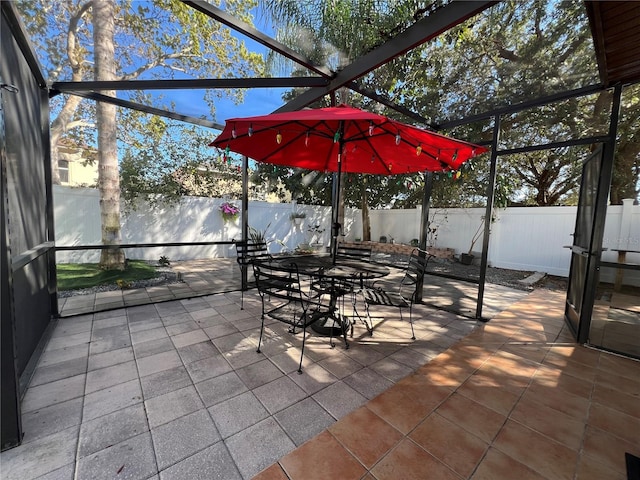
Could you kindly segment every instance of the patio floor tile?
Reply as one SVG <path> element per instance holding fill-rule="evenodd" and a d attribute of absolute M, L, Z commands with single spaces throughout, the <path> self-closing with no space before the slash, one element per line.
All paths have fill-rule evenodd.
<path fill-rule="evenodd" d="M 207 411 L 203 409 L 179 418 L 156 428 L 151 431 L 159 469 L 162 470 L 210 446 L 219 441 L 221 437 Z"/>
<path fill-rule="evenodd" d="M 71 347 L 77 345 L 85 344 L 89 342 L 91 337 L 91 332 L 87 331 L 84 332 L 61 336 L 52 337 L 48 343 L 45 350 L 48 351 Z"/>
<path fill-rule="evenodd" d="M 90 420 L 138 403 L 142 403 L 142 392 L 140 386 L 139 380 L 135 379 L 128 382 L 123 383 L 101 390 L 86 395 L 83 408 L 83 422 Z"/>
<path fill-rule="evenodd" d="M 41 476 L 74 462 L 78 436 L 79 426 L 77 425 L 56 433 L 22 445 L 2 453 L 2 480 L 22 480 Z M 23 454 L 28 449 L 28 455 Z"/>
<path fill-rule="evenodd" d="M 78 469 L 77 474 L 78 478 L 89 478 L 97 480 L 109 480 L 120 477 L 135 480 L 143 480 L 154 474 L 157 470 L 150 433 L 147 432 L 126 440 L 78 460 Z"/>
<path fill-rule="evenodd" d="M 547 478 L 564 479 L 573 479 L 574 472 L 578 456 L 578 452 L 553 441 L 542 435 L 509 419 L 496 438 L 494 445 L 499 450 Z"/>
<path fill-rule="evenodd" d="M 467 398 L 457 393 L 450 396 L 440 405 L 436 411 L 440 415 L 478 437 L 486 442 L 492 442 L 499 431 L 506 421 L 506 417 Z"/>
<path fill-rule="evenodd" d="M 33 387 L 28 390 L 22 402 L 22 412 L 26 413 L 83 396 L 86 377 L 85 373 L 71 377 Z"/>
<path fill-rule="evenodd" d="M 290 480 L 323 480 L 329 478 L 339 478 L 343 480 L 360 479 L 366 472 L 365 468 L 328 432 L 323 432 L 291 453 L 287 454 L 279 462 Z"/>
<path fill-rule="evenodd" d="M 339 381 L 327 387 L 313 395 L 313 398 L 328 412 L 335 418 L 339 419 L 363 405 L 367 402 L 366 398 L 355 390 L 343 382 Z"/>
<path fill-rule="evenodd" d="M 436 478 L 440 480 L 459 480 L 460 477 L 430 454 L 422 449 L 410 440 L 404 439 L 388 454 L 377 463 L 371 470 L 371 472 L 377 480 L 390 480 L 402 478 Z"/>
<path fill-rule="evenodd" d="M 411 432 L 409 437 L 421 447 L 464 478 L 470 476 L 488 448 L 489 444 L 452 422 L 434 412 L 428 417 Z"/>
<path fill-rule="evenodd" d="M 296 371 L 288 375 L 292 380 L 306 392 L 311 395 L 319 391 L 338 380 L 338 379 L 321 366 L 317 364 L 311 364 L 308 366 L 303 366 L 303 372 L 301 375 Z"/>
<path fill-rule="evenodd" d="M 476 470 L 471 479 L 476 480 L 491 480 L 512 478 L 520 480 L 545 480 L 546 478 L 523 464 L 518 462 L 494 447 L 489 449 L 482 462 Z"/>
<path fill-rule="evenodd" d="M 450 313 L 420 306 L 415 312 L 417 341 L 411 342 L 408 321 L 400 322 L 397 310 L 380 312 L 373 338 L 358 324 L 348 350 L 338 340 L 332 349 L 327 339 L 309 332 L 301 376 L 297 373 L 301 335 L 291 336 L 280 322 L 266 321 L 261 354 L 255 353 L 259 335 L 259 302 L 253 291 L 245 296 L 245 310 L 239 310 L 239 292 L 125 308 L 59 320 L 51 339 L 73 338 L 72 343 L 91 332 L 92 343 L 63 346 L 59 339 L 42 356 L 22 404 L 24 444 L 1 454 L 3 479 L 38 480 L 93 478 L 197 479 L 201 478 L 294 480 L 320 478 L 356 478 L 364 480 L 408 478 L 469 479 L 626 479 L 623 451 L 640 456 L 637 440 L 640 362 L 574 344 L 563 323 L 564 293 L 537 290 L 525 297 L 522 292 L 507 301 L 517 302 L 485 324 L 477 325 Z M 177 350 L 170 335 L 185 340 Z"/>
<path fill-rule="evenodd" d="M 149 430 L 146 416 L 143 405 L 140 403 L 135 405 L 121 409 L 111 413 L 83 423 L 80 432 L 78 451 L 78 456 L 83 457 L 87 456 L 145 432 Z"/>
<path fill-rule="evenodd" d="M 225 439 L 258 422 L 266 418 L 270 415 L 252 392 L 247 391 L 236 396 L 224 401 L 211 406 L 208 410 L 215 423 L 217 428 L 221 435 Z"/>
<path fill-rule="evenodd" d="M 248 390 L 246 386 L 234 371 L 229 372 L 195 384 L 195 386 L 206 407 L 209 407 L 227 400 L 243 393 Z"/>
<path fill-rule="evenodd" d="M 27 443 L 80 424 L 81 422 L 82 405 L 83 399 L 80 397 L 67 401 L 58 403 L 23 414 L 22 419 L 22 427 L 24 432 L 23 443 Z"/>
<path fill-rule="evenodd" d="M 159 327 L 133 332 L 131 333 L 131 337 L 133 345 L 140 343 L 148 341 L 160 339 L 169 337 L 163 325 L 161 323 Z"/>
<path fill-rule="evenodd" d="M 144 377 L 140 379 L 143 393 L 145 399 L 149 399 L 167 393 L 192 385 L 191 379 L 184 366 L 161 371 Z"/>
<path fill-rule="evenodd" d="M 36 368 L 30 383 L 31 386 L 36 386 L 86 373 L 87 369 L 87 357 L 80 357 L 49 365 Z"/>
<path fill-rule="evenodd" d="M 38 367 L 42 367 L 78 358 L 87 358 L 89 354 L 89 344 L 84 343 L 82 344 L 54 350 L 46 351 L 43 353 L 38 363 Z"/>
<path fill-rule="evenodd" d="M 328 428 L 329 432 L 352 454 L 366 467 L 370 468 L 404 438 L 402 434 L 366 407 L 356 409 Z"/>
<path fill-rule="evenodd" d="M 551 438 L 575 451 L 579 451 L 584 433 L 585 426 L 583 422 L 573 418 L 558 411 L 534 401 L 522 398 L 518 403 L 510 414 L 510 418 L 538 432 Z"/>
<path fill-rule="evenodd" d="M 137 359 L 138 369 L 141 377 L 162 371 L 178 367 L 183 365 L 181 360 L 176 350 L 172 349 L 161 353 L 157 353 L 152 355 Z"/>
<path fill-rule="evenodd" d="M 151 428 L 155 428 L 182 416 L 205 408 L 193 385 L 184 388 L 155 397 L 145 401 L 149 423 Z"/>
<path fill-rule="evenodd" d="M 305 398 L 308 395 L 287 376 L 281 376 L 270 382 L 256 388 L 252 391 L 260 401 L 271 414 L 276 413 Z"/>
<path fill-rule="evenodd" d="M 243 478 L 224 444 L 221 441 L 211 446 L 162 471 L 160 473 L 160 480 L 185 480 L 183 479 L 198 480 L 222 479 L 229 480 L 242 480 Z"/>
<path fill-rule="evenodd" d="M 321 432 L 335 422 L 335 419 L 312 398 L 309 397 L 297 402 L 275 414 L 274 417 L 293 441 L 296 445 L 300 445 Z"/>
<path fill-rule="evenodd" d="M 348 385 L 368 399 L 372 399 L 377 395 L 393 385 L 391 381 L 369 368 L 363 368 L 348 376 L 343 379 L 344 383 Z"/>
<path fill-rule="evenodd" d="M 215 346 L 207 339 L 204 341 L 180 347 L 177 349 L 183 363 L 186 365 L 193 362 L 208 358 L 219 354 L 219 352 Z"/>
<path fill-rule="evenodd" d="M 167 337 L 148 341 L 136 344 L 133 345 L 133 350 L 137 359 L 141 359 L 145 357 L 173 350 L 175 348 L 171 340 Z"/>
<path fill-rule="evenodd" d="M 591 426 L 587 424 L 584 440 L 582 455 L 590 458 L 605 466 L 613 472 L 622 473 L 626 473 L 626 468 L 623 456 L 623 452 L 627 452 L 640 457 L 640 446 L 637 441 L 630 443 L 619 437 Z"/>
<path fill-rule="evenodd" d="M 284 375 L 274 364 L 267 359 L 265 359 L 239 369 L 236 372 L 239 377 L 250 390 L 261 386 Z"/>
<path fill-rule="evenodd" d="M 88 361 L 88 371 L 90 371 L 107 367 L 121 363 L 124 363 L 134 359 L 133 348 L 131 347 L 126 347 L 118 350 L 114 350 L 100 354 L 90 355 Z"/>
<path fill-rule="evenodd" d="M 86 380 L 85 393 L 87 394 L 138 378 L 138 373 L 135 361 L 131 361 L 92 371 L 87 373 Z"/>
<path fill-rule="evenodd" d="M 274 419 L 270 417 L 228 438 L 225 443 L 244 479 L 252 478 L 260 472 L 294 449 L 295 445 Z M 278 465 L 282 477 L 276 477 L 272 479 L 288 480 Z"/>
<path fill-rule="evenodd" d="M 172 334 L 172 340 L 176 348 L 179 348 L 210 340 L 205 332 L 198 327 L 198 328 L 188 332 L 179 334 Z M 167 327 L 167 331 L 168 330 L 173 327 Z M 188 321 L 187 323 L 178 325 L 187 325 Z"/>
<path fill-rule="evenodd" d="M 219 354 L 207 358 L 186 364 L 186 368 L 194 384 L 196 384 L 205 380 L 216 377 L 225 373 L 232 371 L 232 368 L 223 356 Z"/>

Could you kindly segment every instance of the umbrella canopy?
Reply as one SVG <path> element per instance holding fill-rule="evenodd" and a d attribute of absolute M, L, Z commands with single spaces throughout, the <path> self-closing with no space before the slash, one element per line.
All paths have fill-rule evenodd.
<path fill-rule="evenodd" d="M 426 171 L 443 171 L 456 170 L 468 159 L 487 150 L 486 148 L 421 129 L 346 105 L 333 107 L 272 114 L 261 116 L 227 119 L 223 132 L 209 145 L 245 155 L 257 161 L 321 171 L 392 175 Z"/>

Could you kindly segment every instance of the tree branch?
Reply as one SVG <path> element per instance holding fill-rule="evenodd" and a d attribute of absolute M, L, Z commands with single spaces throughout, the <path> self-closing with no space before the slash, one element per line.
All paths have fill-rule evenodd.
<path fill-rule="evenodd" d="M 167 66 L 166 61 L 168 60 L 193 56 L 188 53 L 191 48 L 192 47 L 188 47 L 178 52 L 167 54 L 161 56 L 155 60 L 146 64 L 142 65 L 131 73 L 125 74 L 120 77 L 120 80 L 131 80 L 139 77 L 143 73 L 156 67 L 161 66 Z"/>
<path fill-rule="evenodd" d="M 67 53 L 73 73 L 74 77 L 78 74 L 81 74 L 81 68 L 82 62 L 77 58 L 76 53 L 77 46 L 76 45 L 76 36 L 79 22 L 87 11 L 92 7 L 92 2 L 88 0 L 88 2 L 80 6 L 79 10 L 70 18 L 67 39 Z M 80 80 L 81 78 L 75 79 L 73 80 Z"/>
<path fill-rule="evenodd" d="M 82 120 L 76 120 L 78 121 L 73 121 L 66 124 L 65 129 L 67 131 L 75 128 L 84 127 L 95 128 L 96 125 L 93 123 L 86 122 Z"/>

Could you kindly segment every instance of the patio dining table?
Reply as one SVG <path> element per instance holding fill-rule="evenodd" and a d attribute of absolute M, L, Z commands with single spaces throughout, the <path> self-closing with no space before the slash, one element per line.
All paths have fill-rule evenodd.
<path fill-rule="evenodd" d="M 350 292 L 345 287 L 346 283 L 353 285 L 357 283 L 362 287 L 365 281 L 387 276 L 391 271 L 388 267 L 379 263 L 338 257 L 334 263 L 332 256 L 328 254 L 312 254 L 274 257 L 272 261 L 277 263 L 284 268 L 296 266 L 300 274 L 324 285 L 323 292 L 329 295 L 329 313 L 325 314 L 311 325 L 312 330 L 322 335 L 333 336 L 343 335 L 346 349 L 349 345 L 346 339 L 346 331 L 351 323 L 338 312 L 338 298 Z"/>

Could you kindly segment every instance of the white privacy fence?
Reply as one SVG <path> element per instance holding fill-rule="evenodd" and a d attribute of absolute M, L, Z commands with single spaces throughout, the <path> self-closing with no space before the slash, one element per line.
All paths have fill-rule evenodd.
<path fill-rule="evenodd" d="M 488 258 L 490 265 L 501 268 L 546 272 L 553 275 L 568 276 L 571 251 L 565 247 L 572 244 L 576 207 L 520 207 L 498 210 L 496 219 L 491 225 L 491 237 Z M 241 238 L 240 221 L 224 223 L 218 206 L 225 200 L 186 196 L 176 206 L 151 209 L 145 206 L 122 215 L 122 243 L 209 242 L 236 240 Z M 265 232 L 271 252 L 292 251 L 301 243 L 320 243 L 328 246 L 330 239 L 330 208 L 313 206 L 259 202 L 249 202 L 249 226 Z M 97 190 L 54 186 L 56 246 L 101 244 L 99 197 Z M 430 209 L 432 233 L 429 238 L 431 246 L 454 249 L 457 254 L 468 252 L 472 238 L 480 225 L 485 209 Z M 640 251 L 640 207 L 627 200 L 624 205 L 608 207 L 603 248 L 607 249 L 624 248 Z M 421 210 L 417 209 L 404 210 L 376 210 L 370 212 L 372 240 L 377 241 L 382 235 L 399 243 L 408 243 L 419 237 Z M 235 255 L 235 247 L 227 245 L 167 247 L 127 250 L 127 257 L 157 260 L 162 254 L 172 260 L 183 260 L 199 258 L 230 257 Z M 347 241 L 362 238 L 362 225 L 360 209 L 346 209 L 344 230 Z M 99 251 L 82 252 L 58 252 L 58 262 L 97 262 Z M 288 216 L 294 211 L 301 211 L 307 214 L 301 225 L 295 225 Z M 618 253 L 607 251 L 603 253 L 603 260 L 616 262 Z M 629 253 L 626 262 L 640 263 L 640 254 Z M 481 236 L 472 251 L 480 252 L 482 248 Z M 314 234 L 308 228 L 317 224 L 322 231 Z"/>
<path fill-rule="evenodd" d="M 136 244 L 140 243 L 217 242 L 236 240 L 241 238 L 240 220 L 225 223 L 218 207 L 226 200 L 198 197 L 185 197 L 176 205 L 154 208 L 144 205 L 130 212 L 122 211 L 121 222 L 122 243 Z M 330 241 L 330 208 L 324 207 L 258 202 L 251 201 L 249 205 L 249 226 L 265 233 L 271 252 L 292 251 L 301 243 L 317 243 L 328 245 Z M 56 246 L 101 245 L 101 225 L 99 201 L 99 194 L 96 189 L 53 186 Z M 235 256 L 235 247 L 231 245 L 182 246 L 135 249 L 128 249 L 126 253 L 128 258 L 156 260 L 162 255 L 172 260 L 185 260 L 201 258 L 215 258 Z M 98 262 L 99 250 L 83 251 L 62 251 L 57 253 L 57 262 Z M 346 223 L 350 228 L 359 223 L 359 212 L 348 210 Z M 293 211 L 305 212 L 306 216 L 301 225 L 296 225 L 288 218 Z M 309 225 L 319 225 L 318 232 L 309 231 Z M 241 202 L 232 202 L 239 206 Z"/>

